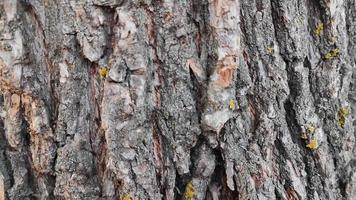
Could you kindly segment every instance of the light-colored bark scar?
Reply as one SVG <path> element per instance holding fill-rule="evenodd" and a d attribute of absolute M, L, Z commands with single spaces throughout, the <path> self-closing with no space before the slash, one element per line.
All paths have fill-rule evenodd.
<path fill-rule="evenodd" d="M 223 0 L 214 0 L 215 14 L 217 16 L 221 16 L 222 14 L 223 7 L 222 9 Z"/>

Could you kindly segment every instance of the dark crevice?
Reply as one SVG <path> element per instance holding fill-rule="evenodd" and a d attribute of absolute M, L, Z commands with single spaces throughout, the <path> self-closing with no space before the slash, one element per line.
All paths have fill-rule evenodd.
<path fill-rule="evenodd" d="M 288 130 L 294 143 L 298 145 L 300 149 L 300 153 L 302 156 L 302 160 L 305 165 L 305 169 L 307 174 L 307 182 L 306 186 L 308 199 L 312 197 L 313 195 L 314 182 L 311 178 L 312 174 L 310 173 L 314 171 L 314 163 L 309 163 L 312 158 L 310 154 L 306 151 L 305 146 L 301 141 L 300 136 L 301 130 L 297 120 L 296 112 L 294 108 L 294 102 L 297 97 L 301 95 L 302 87 L 301 82 L 302 78 L 300 74 L 295 72 L 293 68 L 293 63 L 288 62 L 288 60 L 284 59 L 285 64 L 286 62 L 287 72 L 288 86 L 290 90 L 290 94 L 288 98 L 284 104 L 286 123 L 287 121 Z M 284 179 L 289 177 L 287 170 L 285 172 L 285 164 L 283 160 L 278 160 L 279 164 L 281 168 L 281 173 L 285 175 Z M 286 152 L 284 148 L 278 147 L 284 145 L 278 140 L 280 144 L 275 144 L 282 156 Z"/>
<path fill-rule="evenodd" d="M 101 8 L 104 14 L 108 20 L 105 20 L 105 23 L 104 30 L 106 30 L 104 33 L 106 37 L 107 42 L 104 44 L 106 45 L 100 59 L 105 58 L 103 57 L 108 57 L 113 54 L 113 44 L 115 44 L 115 40 L 114 29 L 118 22 L 118 20 L 116 10 L 117 9 L 105 6 L 102 6 Z"/>
<path fill-rule="evenodd" d="M 209 185 L 215 184 L 219 186 L 220 188 L 220 194 L 219 199 L 224 199 L 228 200 L 239 199 L 239 192 L 237 188 L 237 184 L 235 175 L 234 174 L 232 178 L 235 189 L 234 191 L 231 190 L 227 184 L 227 179 L 226 168 L 225 166 L 227 161 L 226 160 L 224 156 L 224 151 L 221 146 L 221 141 L 224 141 L 224 137 L 227 131 L 227 127 L 233 122 L 234 118 L 230 118 L 225 124 L 221 130 L 217 138 L 219 145 L 215 148 L 213 148 L 213 153 L 215 157 L 215 168 L 213 173 L 211 177 L 211 180 Z"/>
<path fill-rule="evenodd" d="M 7 190 L 13 186 L 14 182 L 13 168 L 12 167 L 7 153 L 10 149 L 8 148 L 10 147 L 5 135 L 5 134 L 4 122 L 1 116 L 0 119 L 0 163 L 4 163 L 3 164 L 0 169 L 0 172 L 3 174 L 4 178 L 4 182 L 5 198 L 9 198 L 7 196 Z M 4 104 L 4 97 L 2 93 L 0 91 L 0 114 L 3 109 L 5 109 Z"/>
<path fill-rule="evenodd" d="M 193 22 L 198 29 L 198 31 L 196 37 L 196 45 L 197 51 L 199 58 L 205 58 L 207 55 L 207 50 L 209 47 L 209 43 L 207 43 L 203 41 L 209 41 L 209 23 L 208 21 L 210 13 L 208 12 L 209 8 L 208 7 L 209 5 L 207 0 L 202 0 L 204 1 L 192 1 L 191 12 L 190 14 Z M 206 68 L 208 66 L 205 66 L 205 70 Z"/>
<path fill-rule="evenodd" d="M 280 9 L 281 6 L 279 0 L 272 0 L 270 1 L 271 5 L 271 8 L 272 22 L 275 33 L 274 34 L 275 37 L 278 45 L 281 50 L 281 52 L 280 52 L 284 61 L 288 60 L 288 55 L 284 56 L 287 53 L 285 49 L 285 43 L 286 45 L 288 41 L 284 41 L 287 39 L 285 39 L 283 34 L 287 34 L 285 32 L 286 28 L 287 30 L 283 16 L 282 10 L 283 9 Z"/>
<path fill-rule="evenodd" d="M 219 200 L 220 199 L 228 200 L 239 199 L 239 191 L 235 188 L 235 190 L 231 191 L 229 187 L 227 185 L 227 181 L 225 165 L 225 161 L 223 157 L 223 153 L 222 149 L 220 147 L 213 149 L 213 154 L 215 155 L 216 163 L 215 169 L 211 177 L 211 181 L 209 185 L 217 184 L 220 188 L 220 192 L 221 196 L 219 196 Z M 207 192 L 206 197 L 211 196 L 208 189 Z M 234 185 L 236 186 L 235 178 L 233 178 L 234 181 Z"/>
<path fill-rule="evenodd" d="M 191 89 L 192 91 L 192 95 L 194 99 L 194 102 L 196 102 L 196 104 L 195 106 L 199 123 L 201 120 L 202 114 L 202 110 L 203 112 L 205 106 L 204 103 L 207 102 L 203 100 L 206 98 L 206 87 L 198 81 L 193 72 L 191 68 L 189 68 L 189 72 L 190 78 L 192 85 Z M 203 130 L 202 128 L 201 126 L 201 130 Z"/>
<path fill-rule="evenodd" d="M 274 193 L 277 200 L 283 200 L 284 198 L 282 194 L 278 191 L 276 187 L 275 186 Z M 287 199 L 290 200 L 294 200 L 292 199 Z"/>
<path fill-rule="evenodd" d="M 103 197 L 104 196 L 103 193 L 104 178 L 107 174 L 108 172 L 106 166 L 107 166 L 106 162 L 107 146 L 106 141 L 104 137 L 104 133 L 101 129 L 97 132 L 99 136 L 98 148 L 98 152 L 96 152 L 94 160 L 96 164 L 95 165 L 95 171 L 97 175 L 99 180 L 97 181 L 101 184 L 99 186 L 100 188 L 100 192 L 99 196 Z"/>
<path fill-rule="evenodd" d="M 32 159 L 32 155 L 30 147 L 31 147 L 31 137 L 30 133 L 29 124 L 23 115 L 21 118 L 23 119 L 22 130 L 21 136 L 22 134 L 24 139 L 20 151 L 25 161 L 25 166 L 27 170 L 27 177 L 24 179 L 27 179 L 27 187 L 30 188 L 31 192 L 29 195 L 30 199 L 35 199 L 35 198 L 38 193 L 38 186 L 36 182 L 37 178 L 40 174 L 36 173 L 35 169 L 33 167 L 34 165 Z M 25 113 L 25 107 L 21 106 L 20 111 L 18 111 L 22 114 Z M 21 105 L 22 105 L 22 102 L 21 101 Z"/>
<path fill-rule="evenodd" d="M 151 116 L 150 121 L 152 125 L 152 145 L 154 149 L 154 151 L 157 150 L 159 151 L 157 156 L 159 160 L 157 161 L 162 165 L 163 165 L 162 156 L 162 139 L 160 127 L 158 125 L 158 113 L 155 111 L 154 111 Z M 163 166 L 157 166 L 155 163 L 156 175 L 156 182 L 160 191 L 160 192 L 164 197 L 165 195 L 165 190 L 163 182 L 163 178 L 164 174 L 163 169 L 164 171 Z M 159 147 L 156 147 L 154 141 L 156 141 L 158 146 Z"/>
<path fill-rule="evenodd" d="M 180 174 L 177 172 L 175 173 L 177 174 L 176 181 L 177 193 L 176 197 L 179 199 L 184 199 L 183 194 L 185 190 L 186 185 L 192 180 L 194 171 L 194 162 L 201 152 L 199 150 L 202 145 L 206 142 L 204 137 L 203 135 L 199 135 L 198 137 L 198 141 L 197 141 L 195 146 L 194 147 L 190 149 L 190 159 L 191 163 L 189 167 L 189 169 L 190 173 L 182 175 L 178 175 Z"/>
<path fill-rule="evenodd" d="M 175 193 L 175 197 L 178 199 L 184 199 L 184 194 L 186 185 L 191 181 L 192 176 L 193 175 L 189 174 L 180 175 L 177 170 L 176 173 L 177 176 L 175 180 L 175 188 L 176 186 Z"/>
<path fill-rule="evenodd" d="M 88 120 L 91 127 L 94 127 L 94 129 L 89 129 L 89 144 L 90 148 L 89 150 L 93 155 L 93 160 L 94 164 L 93 169 L 94 169 L 93 176 L 95 176 L 99 179 L 96 179 L 99 189 L 99 196 L 102 197 L 103 195 L 103 182 L 105 174 L 106 168 L 106 144 L 104 132 L 100 129 L 101 123 L 100 102 L 99 104 L 100 99 L 96 99 L 95 78 L 92 77 L 97 73 L 92 73 L 97 65 L 96 63 L 92 63 L 88 61 L 87 62 L 89 66 L 87 69 L 88 77 L 89 81 L 88 82 L 88 97 L 91 102 L 90 111 L 91 112 L 87 113 L 86 120 Z"/>
<path fill-rule="evenodd" d="M 315 94 L 317 94 L 317 91 L 313 83 L 314 80 L 315 82 L 314 76 L 313 78 L 314 73 L 310 62 L 307 56 L 304 60 L 303 64 L 304 68 L 307 68 L 308 70 L 308 82 L 309 90 L 313 99 L 312 98 L 313 105 L 314 103 L 316 98 Z"/>
<path fill-rule="evenodd" d="M 57 163 L 58 154 L 57 151 L 59 147 L 59 142 L 55 141 L 54 143 L 56 151 L 55 151 L 53 159 L 51 165 L 52 169 L 51 167 L 52 171 L 53 169 L 52 173 L 48 174 L 48 180 L 49 186 L 51 189 L 50 193 L 49 194 L 49 199 L 55 199 L 54 192 L 54 191 L 56 184 L 56 172 L 55 168 Z"/>
<path fill-rule="evenodd" d="M 286 160 L 291 160 L 290 156 L 288 155 L 287 151 L 284 147 L 283 143 L 282 143 L 281 139 L 277 138 L 274 142 L 274 146 L 276 147 L 278 154 L 278 156 L 285 158 L 283 159 L 277 159 L 278 166 L 279 170 L 279 174 L 281 177 L 281 179 L 285 180 L 283 184 L 285 192 L 286 191 L 292 187 L 292 182 L 293 182 L 290 178 L 289 172 L 287 170 L 285 166 L 287 165 Z M 278 191 L 275 190 L 275 193 L 277 198 L 280 196 Z M 298 195 L 300 198 L 299 194 Z"/>
<path fill-rule="evenodd" d="M 4 165 L 1 167 L 5 167 L 2 169 L 5 171 L 0 171 L 4 176 L 4 182 L 5 198 L 9 198 L 7 196 L 7 190 L 11 188 L 13 186 L 14 182 L 13 168 L 12 167 L 7 153 L 6 153 L 9 149 L 8 150 L 9 145 L 7 140 L 5 137 L 5 133 L 3 120 L 0 117 L 0 162 Z M 2 107 L 1 98 L 0 100 L 0 107 Z M 2 97 L 0 94 L 0 98 Z"/>
<path fill-rule="evenodd" d="M 344 199 L 347 199 L 347 190 L 346 192 L 347 188 L 347 183 L 345 179 L 339 178 L 337 184 L 339 185 L 340 193 Z M 346 178 L 345 176 L 344 178 Z"/>
<path fill-rule="evenodd" d="M 287 124 L 288 131 L 292 139 L 293 143 L 298 144 L 298 145 L 302 151 L 304 147 L 300 139 L 299 134 L 301 131 L 298 125 L 298 124 L 295 111 L 293 107 L 293 104 L 290 99 L 287 99 L 284 104 L 285 116 L 285 117 Z M 284 186 L 285 191 L 291 190 L 293 182 L 290 178 L 290 175 L 285 166 L 288 164 L 284 161 L 287 160 L 294 160 L 289 155 L 282 142 L 278 137 L 275 141 L 275 146 L 279 154 L 278 156 L 285 158 L 286 159 L 277 159 L 278 164 L 279 166 L 279 170 L 281 175 L 285 181 Z M 300 199 L 302 198 L 299 193 L 296 193 Z"/>
<path fill-rule="evenodd" d="M 322 166 L 320 166 L 318 161 L 314 152 L 306 148 L 304 143 L 302 142 L 298 133 L 301 133 L 302 131 L 299 127 L 298 122 L 296 118 L 296 112 L 294 109 L 295 105 L 294 104 L 295 99 L 300 97 L 303 88 L 301 83 L 300 83 L 303 79 L 299 73 L 294 70 L 293 66 L 295 62 L 289 63 L 286 59 L 285 61 L 287 65 L 288 85 L 290 89 L 290 94 L 289 99 L 285 102 L 286 118 L 287 123 L 289 131 L 291 135 L 293 142 L 299 146 L 301 151 L 301 155 L 303 155 L 303 163 L 304 163 L 308 178 L 307 179 L 307 186 L 306 184 L 308 198 L 312 198 L 314 194 L 314 191 L 316 188 L 321 191 L 327 189 L 325 185 L 325 178 L 323 178 L 324 174 L 322 170 Z M 308 60 L 304 60 L 304 66 L 310 70 L 310 63 L 308 63 Z M 329 198 L 328 194 L 325 190 L 324 195 Z M 309 79 L 309 87 L 312 85 Z M 307 78 L 310 79 L 310 77 Z"/>
<path fill-rule="evenodd" d="M 284 104 L 284 108 L 286 112 L 285 115 L 286 120 L 289 132 L 293 141 L 293 143 L 298 144 L 302 150 L 304 146 L 303 145 L 300 141 L 300 136 L 299 136 L 302 131 L 298 125 L 297 118 L 296 120 L 296 115 L 295 111 L 293 107 L 293 104 L 290 99 L 287 99 L 285 103 Z"/>

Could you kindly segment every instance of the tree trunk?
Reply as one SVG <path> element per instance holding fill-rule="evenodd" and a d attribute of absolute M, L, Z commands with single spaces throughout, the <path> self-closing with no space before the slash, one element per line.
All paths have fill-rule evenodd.
<path fill-rule="evenodd" d="M 282 199 L 295 200 L 356 199 L 356 150 L 355 146 L 356 124 L 355 118 L 356 108 L 356 0 L 77 0 L 0 0 L 0 199 L 89 199 L 157 200 L 190 199 L 226 200 L 235 199 Z"/>

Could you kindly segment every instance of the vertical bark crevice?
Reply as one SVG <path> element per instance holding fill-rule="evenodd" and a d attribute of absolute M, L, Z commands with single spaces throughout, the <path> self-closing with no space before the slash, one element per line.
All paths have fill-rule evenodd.
<path fill-rule="evenodd" d="M 0 5 L 0 198 L 13 199 L 168 199 L 214 200 L 221 199 L 287 199 L 291 200 L 320 199 L 355 199 L 356 177 L 355 167 L 356 61 L 355 55 L 356 9 L 354 0 L 333 1 L 251 0 L 206 0 L 202 1 L 140 0 L 57 0 L 51 1 L 29 0 L 1 0 Z"/>

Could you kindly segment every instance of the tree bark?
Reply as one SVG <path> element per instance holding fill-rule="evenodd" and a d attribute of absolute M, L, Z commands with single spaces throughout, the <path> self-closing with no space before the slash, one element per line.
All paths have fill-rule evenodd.
<path fill-rule="evenodd" d="M 109 199 L 131 200 L 142 199 L 195 199 L 222 200 L 239 199 L 284 199 L 293 200 L 356 199 L 356 150 L 355 146 L 356 124 L 356 0 L 109 0 L 0 0 L 0 199 Z"/>

